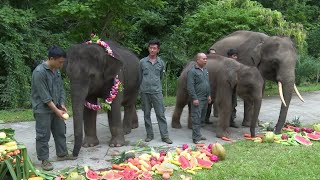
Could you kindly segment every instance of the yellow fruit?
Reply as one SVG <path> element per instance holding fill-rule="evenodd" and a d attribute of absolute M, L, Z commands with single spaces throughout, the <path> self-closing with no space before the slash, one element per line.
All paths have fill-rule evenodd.
<path fill-rule="evenodd" d="M 65 120 L 69 119 L 69 116 L 66 112 L 65 114 L 64 112 L 63 117 Z"/>
<path fill-rule="evenodd" d="M 32 177 L 27 180 L 43 180 L 43 178 L 41 177 Z"/>
<path fill-rule="evenodd" d="M 2 139 L 6 138 L 6 133 L 4 132 L 0 132 L 0 138 Z"/>
<path fill-rule="evenodd" d="M 13 146 L 17 146 L 17 145 L 16 141 L 10 141 L 12 142 L 8 142 L 4 144 L 2 144 L 8 147 Z"/>
<path fill-rule="evenodd" d="M 219 160 L 224 160 L 226 155 L 226 152 L 223 146 L 219 143 L 214 143 L 212 146 L 212 154 L 217 155 L 219 158 Z"/>

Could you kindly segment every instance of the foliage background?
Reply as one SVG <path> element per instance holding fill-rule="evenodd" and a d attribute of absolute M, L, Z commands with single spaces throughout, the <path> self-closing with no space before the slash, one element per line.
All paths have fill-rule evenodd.
<path fill-rule="evenodd" d="M 157 38 L 162 42 L 160 55 L 167 63 L 167 75 L 163 83 L 165 95 L 174 96 L 176 91 L 176 80 L 184 65 L 198 51 L 206 51 L 216 41 L 235 30 L 250 30 L 263 32 L 269 35 L 283 35 L 291 37 L 297 46 L 299 57 L 296 72 L 296 79 L 298 84 L 319 83 L 320 33 L 320 4 L 318 0 L 189 0 L 107 0 L 30 0 L 26 1 L 12 0 L 0 0 L 0 109 L 15 108 L 30 108 L 30 79 L 33 68 L 46 57 L 48 48 L 55 43 L 67 49 L 73 44 L 82 42 L 88 39 L 90 33 L 94 32 L 103 38 L 110 38 L 129 48 L 141 58 L 147 55 L 146 43 L 151 39 Z M 68 81 L 66 77 L 65 85 L 68 91 Z"/>

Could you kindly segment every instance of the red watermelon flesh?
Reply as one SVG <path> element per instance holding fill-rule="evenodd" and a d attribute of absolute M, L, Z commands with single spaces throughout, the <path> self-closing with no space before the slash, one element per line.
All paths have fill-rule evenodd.
<path fill-rule="evenodd" d="M 307 133 L 306 135 L 309 139 L 314 140 L 320 140 L 320 133 L 319 135 L 317 134 Z"/>
<path fill-rule="evenodd" d="M 312 145 L 312 142 L 309 140 L 297 134 L 294 136 L 294 138 L 297 142 L 301 144 L 305 145 L 309 146 L 307 145 Z"/>
<path fill-rule="evenodd" d="M 320 136 L 320 132 L 314 131 L 313 134 L 318 135 Z"/>

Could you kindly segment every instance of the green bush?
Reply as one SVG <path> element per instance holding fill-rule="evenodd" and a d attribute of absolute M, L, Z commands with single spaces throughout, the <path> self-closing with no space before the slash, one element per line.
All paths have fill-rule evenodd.
<path fill-rule="evenodd" d="M 317 83 L 318 79 L 319 81 L 320 65 L 320 59 L 307 55 L 300 55 L 298 58 L 296 66 L 296 82 L 298 85 L 301 84 Z"/>

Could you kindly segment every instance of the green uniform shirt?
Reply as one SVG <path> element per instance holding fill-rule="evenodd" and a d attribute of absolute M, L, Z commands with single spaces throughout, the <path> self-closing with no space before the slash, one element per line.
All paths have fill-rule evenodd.
<path fill-rule="evenodd" d="M 199 100 L 205 100 L 211 95 L 210 88 L 209 78 L 209 74 L 206 68 L 202 68 L 204 69 L 202 70 L 196 65 L 195 65 L 188 71 L 187 76 L 187 89 L 189 94 L 193 101 L 194 100 L 198 99 Z"/>
<path fill-rule="evenodd" d="M 145 93 L 151 94 L 162 93 L 162 87 L 161 80 L 163 76 L 163 74 L 165 70 L 165 63 L 160 59 L 162 58 L 157 57 L 155 63 L 153 64 L 150 62 L 149 57 L 146 57 L 140 60 L 140 71 L 139 75 L 140 85 L 140 92 Z"/>
<path fill-rule="evenodd" d="M 31 96 L 32 106 L 34 113 L 49 113 L 53 112 L 49 107 L 47 104 L 48 102 L 53 101 L 54 104 L 59 105 L 64 105 L 65 101 L 65 92 L 63 87 L 63 83 L 59 69 L 54 72 L 51 71 L 46 63 L 42 63 L 36 67 L 32 74 L 31 87 Z"/>

